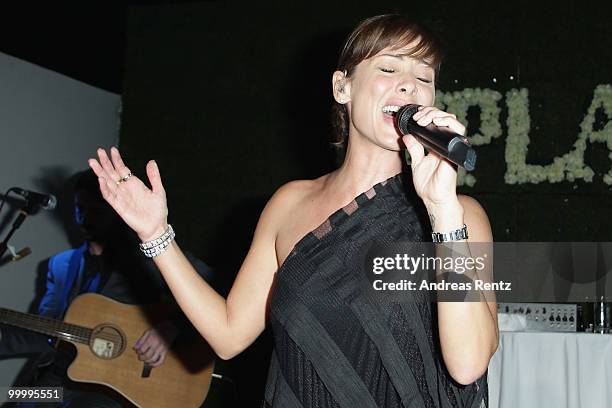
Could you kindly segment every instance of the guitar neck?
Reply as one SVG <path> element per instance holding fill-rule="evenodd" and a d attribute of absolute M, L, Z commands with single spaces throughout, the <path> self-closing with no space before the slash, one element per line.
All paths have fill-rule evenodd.
<path fill-rule="evenodd" d="M 69 324 L 62 321 L 34 314 L 24 313 L 2 308 L 0 308 L 0 322 L 50 336 L 59 338 L 66 341 L 87 344 L 89 344 L 92 330 L 88 328 L 76 325 Z"/>

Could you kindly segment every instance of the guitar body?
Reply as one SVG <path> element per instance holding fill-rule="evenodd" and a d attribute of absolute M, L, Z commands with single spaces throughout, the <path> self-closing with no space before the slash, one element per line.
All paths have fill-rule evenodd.
<path fill-rule="evenodd" d="M 77 349 L 77 356 L 68 369 L 68 376 L 75 381 L 101 384 L 112 388 L 139 407 L 199 407 L 205 399 L 209 389 L 214 363 L 214 354 L 205 341 L 200 337 L 184 344 L 175 341 L 162 366 L 147 369 L 132 347 L 138 338 L 166 315 L 163 310 L 123 304 L 97 294 L 83 294 L 74 299 L 65 316 L 64 322 L 93 329 L 89 345 L 73 342 Z"/>

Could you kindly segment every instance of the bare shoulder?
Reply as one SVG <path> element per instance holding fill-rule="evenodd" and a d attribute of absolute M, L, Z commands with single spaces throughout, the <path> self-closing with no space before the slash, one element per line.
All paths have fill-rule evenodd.
<path fill-rule="evenodd" d="M 255 270 L 259 271 L 263 269 L 270 271 L 270 276 L 275 272 L 278 267 L 278 255 L 276 246 L 277 238 L 287 221 L 291 219 L 293 210 L 297 204 L 308 189 L 308 181 L 292 181 L 280 187 L 272 196 L 264 208 L 260 216 L 255 231 L 249 252 L 241 270 Z"/>
<path fill-rule="evenodd" d="M 466 195 L 459 194 L 458 199 L 464 209 L 465 213 L 470 213 L 474 215 L 482 217 L 482 216 L 487 217 L 486 213 L 484 209 L 480 203 L 474 198 L 470 196 Z"/>
<path fill-rule="evenodd" d="M 283 213 L 291 210 L 302 201 L 310 194 L 317 183 L 316 180 L 295 180 L 287 183 L 278 188 L 269 201 L 268 206 L 275 212 Z"/>
<path fill-rule="evenodd" d="M 287 183 L 278 188 L 266 205 L 261 216 L 261 220 L 271 225 L 275 226 L 276 229 L 285 222 L 290 215 L 305 199 L 313 190 L 317 184 L 317 180 L 295 180 Z"/>
<path fill-rule="evenodd" d="M 475 198 L 465 195 L 458 195 L 458 199 L 464 210 L 464 219 L 469 231 L 470 241 L 479 242 L 492 242 L 492 235 L 490 222 L 485 210 L 479 202 Z"/>
<path fill-rule="evenodd" d="M 316 184 L 318 179 L 316 180 L 296 180 L 288 182 L 281 186 L 273 195 L 272 199 L 277 200 L 286 200 L 290 201 L 299 200 L 311 190 Z"/>

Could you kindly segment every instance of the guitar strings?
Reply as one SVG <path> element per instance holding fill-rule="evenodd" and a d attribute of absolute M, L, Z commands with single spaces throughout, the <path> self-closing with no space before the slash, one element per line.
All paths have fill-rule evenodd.
<path fill-rule="evenodd" d="M 18 312 L 5 309 L 0 309 L 0 316 L 5 316 L 8 324 L 13 324 L 19 326 L 20 321 L 24 322 L 24 327 L 28 323 L 38 323 L 38 328 L 25 327 L 24 328 L 50 335 L 58 334 L 65 339 L 82 343 L 89 344 L 93 330 L 88 328 L 59 321 L 43 316 L 39 316 L 26 313 Z M 122 343 L 123 337 L 119 335 L 102 331 L 96 337 L 119 344 Z"/>

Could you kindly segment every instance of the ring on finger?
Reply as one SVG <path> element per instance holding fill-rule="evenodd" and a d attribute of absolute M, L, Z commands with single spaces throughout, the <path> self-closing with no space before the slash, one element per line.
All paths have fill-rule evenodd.
<path fill-rule="evenodd" d="M 116 182 L 117 185 L 121 184 L 119 183 L 127 182 L 132 175 L 131 171 L 128 171 L 128 174 L 126 176 L 122 177 L 118 180 Z"/>

